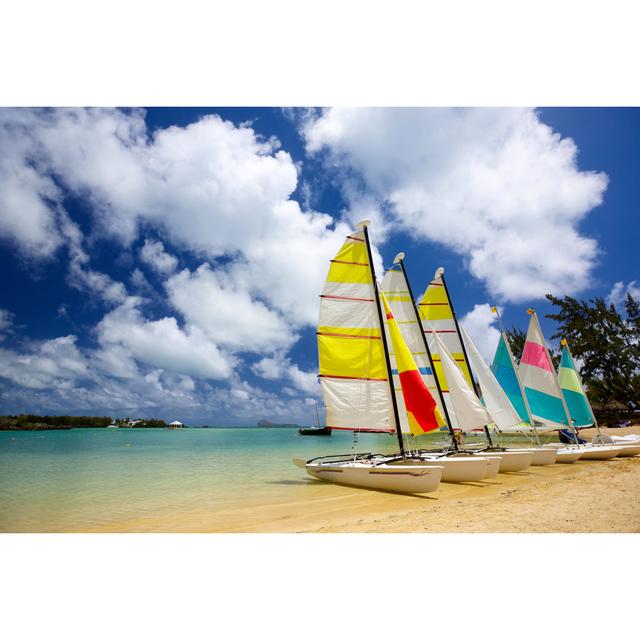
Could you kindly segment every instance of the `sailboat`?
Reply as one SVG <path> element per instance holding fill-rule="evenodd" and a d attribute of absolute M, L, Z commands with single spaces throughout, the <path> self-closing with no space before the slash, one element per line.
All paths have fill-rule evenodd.
<path fill-rule="evenodd" d="M 449 431 L 453 448 L 449 450 L 439 451 L 416 449 L 413 453 L 425 462 L 432 461 L 445 467 L 442 480 L 446 482 L 477 481 L 494 477 L 498 473 L 500 461 L 498 457 L 475 456 L 460 450 L 456 441 L 447 405 L 444 401 L 442 391 L 434 372 L 434 364 L 426 338 L 422 330 L 418 312 L 404 266 L 404 253 L 400 253 L 394 259 L 393 264 L 386 272 L 381 284 L 382 294 L 393 317 L 393 328 L 390 324 L 387 332 L 393 337 L 396 327 L 402 341 L 400 348 L 409 351 L 418 373 L 434 399 L 439 413 L 444 419 L 440 429 Z M 398 359 L 395 348 L 394 340 L 390 340 L 389 348 L 393 379 L 400 411 L 400 428 L 403 433 L 409 434 L 409 444 L 425 432 L 417 428 L 407 419 L 408 413 L 404 411 L 405 400 L 399 372 Z"/>
<path fill-rule="evenodd" d="M 384 332 L 383 310 L 374 270 L 368 231 L 370 220 L 362 220 L 348 237 L 332 261 L 321 296 L 318 332 L 319 374 L 326 410 L 326 426 L 331 429 L 343 429 L 357 432 L 397 433 L 399 456 L 376 454 L 351 454 L 318 457 L 305 461 L 294 461 L 313 477 L 344 485 L 380 490 L 411 493 L 427 493 L 438 489 L 444 466 L 424 463 L 406 456 L 401 432 L 397 399 L 393 386 L 388 347 Z M 433 399 L 424 385 L 416 391 L 426 403 Z M 429 417 L 437 428 L 434 410 Z M 424 416 L 414 416 L 414 420 L 420 420 Z"/>
<path fill-rule="evenodd" d="M 507 449 L 494 446 L 488 427 L 493 420 L 486 408 L 479 399 L 474 387 L 469 359 L 444 277 L 444 270 L 441 266 L 436 271 L 433 279 L 429 284 L 419 306 L 423 330 L 428 339 L 428 345 L 431 350 L 435 367 L 436 376 L 442 389 L 454 425 L 464 431 L 483 429 L 489 446 L 480 453 L 500 457 L 500 472 L 524 470 L 531 465 L 535 451 L 527 449 Z"/>
<path fill-rule="evenodd" d="M 320 419 L 318 409 L 317 402 L 314 402 L 315 405 L 316 419 L 317 426 L 311 427 L 303 427 L 298 430 L 299 435 L 310 436 L 308 435 L 317 436 L 331 436 L 332 432 L 328 427 L 320 425 Z"/>
<path fill-rule="evenodd" d="M 578 435 L 557 376 L 536 314 L 533 309 L 529 309 L 530 321 L 518 370 L 532 418 L 553 429 L 570 429 L 579 443 Z M 621 448 L 610 446 L 578 445 L 570 449 L 581 451 L 581 459 L 607 459 L 615 457 L 621 452 Z"/>
<path fill-rule="evenodd" d="M 531 430 L 539 446 L 540 442 L 535 423 L 524 389 L 498 309 L 494 306 L 491 311 L 497 315 L 500 331 L 500 336 L 491 368 L 495 381 L 499 385 L 510 404 L 520 420 L 520 424 L 514 425 L 510 428 L 517 431 Z M 581 453 L 577 450 L 564 447 L 557 448 L 555 462 L 564 463 L 573 463 L 580 459 Z M 503 429 L 509 429 L 506 425 Z"/>
<path fill-rule="evenodd" d="M 635 456 L 640 453 L 640 437 L 634 436 L 630 439 L 624 438 L 620 439 L 601 433 L 600 428 L 585 391 L 582 381 L 566 339 L 561 339 L 562 351 L 558 370 L 558 381 L 563 394 L 568 411 L 575 427 L 583 427 L 596 426 L 597 434 L 593 439 L 593 444 L 603 444 L 623 447 L 618 456 L 623 457 Z"/>

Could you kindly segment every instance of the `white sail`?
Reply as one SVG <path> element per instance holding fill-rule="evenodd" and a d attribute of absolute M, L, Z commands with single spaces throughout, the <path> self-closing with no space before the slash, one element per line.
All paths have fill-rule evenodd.
<path fill-rule="evenodd" d="M 495 425 L 501 430 L 519 430 L 528 425 L 524 425 L 520 417 L 512 405 L 501 386 L 479 352 L 476 346 L 463 325 L 459 325 L 466 348 L 469 360 L 482 392 L 482 399 Z"/>
<path fill-rule="evenodd" d="M 373 274 L 363 231 L 360 229 L 347 237 L 343 245 L 332 261 L 321 297 L 319 323 L 317 332 L 321 383 L 326 411 L 326 424 L 332 429 L 342 429 L 392 432 L 396 430 L 388 373 L 385 360 L 382 333 L 376 302 Z"/>
<path fill-rule="evenodd" d="M 436 343 L 439 351 L 444 374 L 448 382 L 449 398 L 454 409 L 458 425 L 463 430 L 469 430 L 481 428 L 492 422 L 491 417 L 465 378 L 461 370 L 436 332 L 432 332 L 432 338 Z"/>

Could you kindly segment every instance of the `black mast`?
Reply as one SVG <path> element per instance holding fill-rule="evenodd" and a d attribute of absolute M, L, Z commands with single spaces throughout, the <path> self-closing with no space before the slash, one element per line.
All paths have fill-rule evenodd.
<path fill-rule="evenodd" d="M 396 431 L 398 439 L 401 457 L 405 455 L 398 409 L 388 348 L 388 346 L 385 338 L 384 323 L 377 285 L 370 244 L 367 225 L 370 224 L 368 220 L 358 224 L 363 227 L 373 285 L 378 314 L 381 330 L 381 336 L 387 369 L 394 415 L 396 422 Z"/>
<path fill-rule="evenodd" d="M 433 375 L 444 412 L 448 428 L 456 451 L 460 450 L 455 437 L 452 425 L 441 387 L 437 376 L 428 342 L 420 319 L 419 313 L 406 272 L 404 264 L 403 257 L 399 257 L 399 262 L 412 303 L 416 319 L 423 341 L 424 346 L 427 354 Z M 402 256 L 405 254 L 398 254 Z"/>
<path fill-rule="evenodd" d="M 440 277 L 441 277 L 447 299 L 449 303 L 459 339 L 462 347 L 463 352 L 471 379 L 472 385 L 477 395 L 477 392 L 470 361 L 467 354 L 463 338 L 462 338 L 456 314 L 452 304 L 444 276 L 444 269 L 443 269 Z M 494 447 L 489 430 L 487 425 L 484 425 L 484 430 L 490 446 Z"/>

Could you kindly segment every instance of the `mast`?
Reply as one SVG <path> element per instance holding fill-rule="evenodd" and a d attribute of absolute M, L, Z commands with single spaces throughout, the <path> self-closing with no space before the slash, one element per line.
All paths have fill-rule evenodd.
<path fill-rule="evenodd" d="M 393 410 L 396 423 L 396 429 L 401 457 L 405 457 L 405 453 L 401 429 L 396 395 L 394 385 L 389 353 L 388 347 L 385 335 L 383 314 L 380 302 L 379 293 L 374 269 L 371 249 L 368 231 L 369 219 L 357 223 L 356 227 L 362 227 L 364 234 L 373 286 L 381 331 L 381 336 L 387 369 Z"/>
<path fill-rule="evenodd" d="M 576 445 L 579 446 L 579 436 L 577 430 L 573 424 L 570 415 L 563 392 L 558 380 L 557 375 L 553 367 L 553 363 L 550 354 L 546 345 L 546 341 L 543 338 L 543 345 L 549 364 L 551 365 L 552 375 L 559 393 L 563 408 L 569 427 L 572 431 L 576 439 Z M 526 311 L 530 315 L 535 315 L 535 311 L 531 308 Z"/>
<path fill-rule="evenodd" d="M 567 341 L 563 338 L 560 344 L 566 348 L 573 365 L 574 370 L 576 374 L 587 403 L 590 412 L 595 426 L 597 430 L 598 435 L 601 436 L 600 428 L 592 408 L 589 400 L 584 389 L 584 386 L 579 372 L 575 365 L 575 361 L 572 354 Z"/>
<path fill-rule="evenodd" d="M 394 263 L 399 263 L 403 274 L 412 305 L 423 342 L 425 348 L 441 402 L 444 412 L 446 421 L 455 450 L 459 452 L 459 447 L 454 434 L 453 428 L 440 384 L 436 372 L 430 349 L 422 325 L 419 314 L 408 278 L 404 264 L 404 253 L 399 253 L 394 260 Z"/>
<path fill-rule="evenodd" d="M 508 354 L 511 359 L 521 395 L 523 399 L 531 427 L 534 433 L 538 446 L 541 446 L 540 440 L 536 429 L 534 421 L 526 394 L 520 378 L 519 372 L 515 362 L 507 335 L 498 310 L 497 306 L 493 306 L 492 309 L 497 315 L 501 336 L 504 341 Z"/>
<path fill-rule="evenodd" d="M 473 373 L 464 342 L 460 332 L 460 330 L 456 314 L 449 293 L 444 275 L 444 268 L 440 267 L 436 272 L 436 276 L 440 271 L 440 275 L 443 285 L 451 310 L 458 337 L 462 347 L 464 357 L 470 374 L 473 387 L 477 394 Z M 487 425 L 484 425 L 484 430 L 489 444 L 492 448 L 494 446 L 491 437 L 489 430 Z"/>

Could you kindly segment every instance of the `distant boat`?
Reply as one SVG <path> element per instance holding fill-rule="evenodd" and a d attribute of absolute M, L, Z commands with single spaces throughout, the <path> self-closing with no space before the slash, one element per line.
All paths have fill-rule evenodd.
<path fill-rule="evenodd" d="M 107 425 L 106 429 L 107 428 L 119 428 L 119 425 L 118 425 L 114 423 Z"/>
<path fill-rule="evenodd" d="M 325 426 L 326 427 L 318 427 L 300 428 L 297 432 L 301 435 L 329 436 L 331 436 L 332 433 L 330 428 Z"/>
<path fill-rule="evenodd" d="M 330 428 L 326 426 L 320 426 L 320 421 L 318 409 L 317 402 L 315 402 L 316 417 L 318 426 L 314 427 L 304 428 L 299 429 L 298 432 L 301 436 L 302 435 L 332 436 L 332 432 Z"/>

